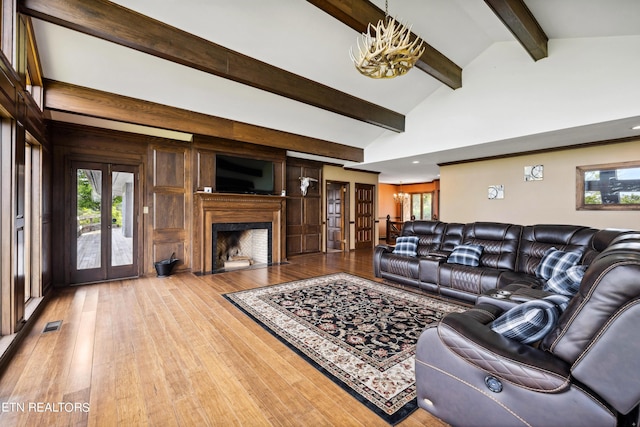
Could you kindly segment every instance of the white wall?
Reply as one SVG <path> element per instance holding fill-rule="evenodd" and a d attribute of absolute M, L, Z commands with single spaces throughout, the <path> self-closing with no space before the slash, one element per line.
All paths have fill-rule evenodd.
<path fill-rule="evenodd" d="M 365 159 L 367 163 L 387 160 L 392 153 L 399 158 L 428 152 L 436 153 L 446 150 L 582 126 L 640 115 L 640 85 L 638 81 L 640 69 L 640 36 L 549 40 L 549 57 L 534 62 L 517 42 L 494 43 L 463 70 L 463 87 L 454 91 L 445 87 L 441 88 L 406 115 L 406 132 L 399 134 L 388 132 L 365 149 Z"/>
<path fill-rule="evenodd" d="M 576 166 L 602 164 L 636 160 L 640 161 L 640 139 L 628 143 L 611 144 L 475 162 L 441 167 L 441 220 L 448 222 L 490 221 L 523 224 L 550 223 L 583 225 L 598 228 L 626 228 L 640 230 L 640 211 L 576 211 Z M 544 180 L 525 182 L 523 176 L 524 166 L 544 164 Z M 501 184 L 505 185 L 504 200 L 488 200 L 488 185 Z"/>

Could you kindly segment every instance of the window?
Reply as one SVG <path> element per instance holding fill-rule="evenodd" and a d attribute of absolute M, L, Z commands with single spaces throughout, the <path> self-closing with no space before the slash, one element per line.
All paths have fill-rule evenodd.
<path fill-rule="evenodd" d="M 28 135 L 25 147 L 25 230 L 25 250 L 25 303 L 31 300 L 42 296 L 42 225 L 41 221 L 42 203 L 41 199 L 42 189 L 42 149 L 39 143 Z"/>
<path fill-rule="evenodd" d="M 31 99 L 25 99 L 25 85 L 38 104 L 42 106 L 41 75 L 35 65 L 28 70 L 28 57 L 37 62 L 37 48 L 27 42 L 29 18 L 17 16 L 15 0 L 0 0 L 0 49 L 20 78 L 17 82 L 13 73 L 4 73 L 4 81 L 13 87 L 12 108 L 2 108 L 0 112 L 0 179 L 3 184 L 0 192 L 3 202 L 3 209 L 0 213 L 1 237 L 4 252 L 0 275 L 0 340 L 3 346 L 12 340 L 42 300 L 42 213 L 42 151 L 39 144 L 16 119 L 12 112 L 24 112 L 25 102 L 30 110 Z"/>
<path fill-rule="evenodd" d="M 576 167 L 576 210 L 640 210 L 640 161 L 609 164 L 582 166 Z"/>
<path fill-rule="evenodd" d="M 21 36 L 20 40 L 26 45 L 21 47 L 20 51 L 25 53 L 22 66 L 24 69 L 24 82 L 26 90 L 30 93 L 33 99 L 40 109 L 43 110 L 43 83 L 42 72 L 35 42 L 35 38 L 31 18 L 21 16 L 19 28 L 21 29 Z"/>
<path fill-rule="evenodd" d="M 417 220 L 431 220 L 433 215 L 432 209 L 433 193 L 429 192 L 430 193 L 411 193 L 411 215 Z"/>

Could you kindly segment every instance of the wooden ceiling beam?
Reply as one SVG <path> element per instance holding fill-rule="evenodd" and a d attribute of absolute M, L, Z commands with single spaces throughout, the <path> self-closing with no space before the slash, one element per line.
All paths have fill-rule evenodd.
<path fill-rule="evenodd" d="M 548 38 L 539 24 L 536 19 L 526 5 L 523 0 L 485 0 L 485 2 L 511 32 L 535 61 L 544 58 L 548 56 Z"/>
<path fill-rule="evenodd" d="M 397 132 L 403 132 L 405 128 L 405 119 L 404 115 L 244 55 L 108 1 L 102 0 L 24 0 L 19 2 L 21 13 L 143 52 L 208 73 L 254 87 L 338 114 Z"/>
<path fill-rule="evenodd" d="M 137 99 L 61 82 L 49 80 L 45 80 L 45 109 L 157 128 L 228 139 L 284 149 L 304 153 L 357 162 L 364 161 L 363 149 L 332 142 L 262 127 Z"/>
<path fill-rule="evenodd" d="M 306 0 L 309 2 L 360 33 L 365 33 L 370 22 L 375 24 L 381 19 L 385 19 L 385 12 L 367 0 Z M 461 88 L 462 84 L 462 69 L 452 61 L 425 41 L 425 51 L 417 62 L 415 66 L 453 89 Z M 412 33 L 412 39 L 419 37 Z"/>

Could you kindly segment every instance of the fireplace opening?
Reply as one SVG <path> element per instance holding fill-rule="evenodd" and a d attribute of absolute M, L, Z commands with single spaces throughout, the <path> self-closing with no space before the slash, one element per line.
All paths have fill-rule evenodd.
<path fill-rule="evenodd" d="M 212 224 L 212 248 L 214 272 L 264 265 L 272 265 L 272 223 L 253 223 L 224 223 Z"/>

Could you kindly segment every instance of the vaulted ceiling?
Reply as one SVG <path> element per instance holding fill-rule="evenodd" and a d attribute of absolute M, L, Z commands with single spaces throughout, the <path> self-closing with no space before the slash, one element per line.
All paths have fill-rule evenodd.
<path fill-rule="evenodd" d="M 357 73 L 347 54 L 367 24 L 384 16 L 385 0 L 226 0 L 20 0 L 20 10 L 31 17 L 45 81 L 45 112 L 54 120 L 127 130 L 187 140 L 195 133 L 288 148 L 291 155 L 339 162 L 351 167 L 379 171 L 381 182 L 423 182 L 436 178 L 439 163 L 639 136 L 640 112 L 640 0 L 389 0 L 389 14 L 411 24 L 413 33 L 426 41 L 428 48 L 412 72 L 392 80 L 372 80 Z"/>

